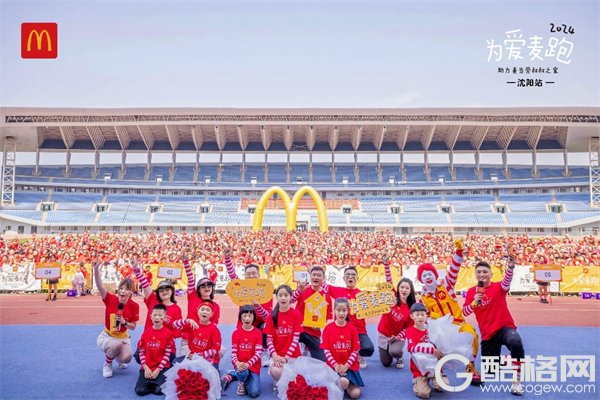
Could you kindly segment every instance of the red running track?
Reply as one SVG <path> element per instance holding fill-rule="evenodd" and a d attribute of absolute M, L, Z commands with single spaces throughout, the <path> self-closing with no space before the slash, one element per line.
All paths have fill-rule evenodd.
<path fill-rule="evenodd" d="M 7 294 L 0 296 L 0 325 L 78 325 L 91 324 L 98 325 L 103 323 L 104 306 L 99 296 L 67 297 L 63 294 L 59 294 L 58 300 L 53 302 L 45 302 L 46 294 Z M 520 297 L 509 297 L 508 301 L 509 307 L 517 325 L 526 326 L 559 326 L 600 327 L 600 300 L 584 300 L 577 297 L 553 297 L 552 304 L 541 304 L 536 296 Z M 237 319 L 238 307 L 234 305 L 226 295 L 220 294 L 215 297 L 221 308 L 221 324 L 234 324 Z M 142 323 L 146 314 L 146 308 L 141 297 L 133 297 L 140 305 L 140 316 Z M 177 300 L 185 315 L 187 308 L 187 299 L 180 296 Z M 377 324 L 379 317 L 367 319 L 369 324 Z M 476 325 L 474 317 L 470 316 L 467 321 Z"/>

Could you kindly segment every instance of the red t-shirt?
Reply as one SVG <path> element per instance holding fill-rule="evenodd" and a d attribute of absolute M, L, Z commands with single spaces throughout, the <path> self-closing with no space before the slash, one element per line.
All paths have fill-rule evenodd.
<path fill-rule="evenodd" d="M 117 296 L 111 293 L 107 293 L 103 301 L 105 305 L 105 328 L 110 331 L 111 336 L 115 336 L 116 317 L 118 310 L 119 301 Z M 130 298 L 125 304 L 122 313 L 123 317 L 127 322 L 136 323 L 139 319 L 139 305 Z M 124 334 L 127 330 L 126 326 L 123 324 L 119 326 L 118 333 Z"/>
<path fill-rule="evenodd" d="M 234 331 L 232 335 L 232 348 L 235 344 L 237 348 L 237 358 L 239 362 L 246 362 L 256 355 L 255 348 L 258 344 L 262 346 L 262 335 L 260 330 L 254 327 L 249 332 L 242 328 L 239 328 Z M 260 374 L 261 361 L 259 356 L 258 359 L 249 369 L 256 374 Z"/>
<path fill-rule="evenodd" d="M 196 291 L 192 291 L 187 294 L 188 303 L 187 314 L 187 318 L 191 319 L 200 324 L 198 313 L 198 309 L 203 300 L 199 297 Z M 210 319 L 211 323 L 218 324 L 220 316 L 220 307 L 216 301 L 212 300 L 213 308 L 213 313 Z"/>
<path fill-rule="evenodd" d="M 310 285 L 300 295 L 297 301 L 296 309 L 302 318 L 303 318 L 305 310 L 305 301 L 316 292 Z M 332 312 L 331 299 L 330 295 L 326 293 L 322 288 L 319 292 L 322 296 L 324 296 L 328 304 L 326 313 L 327 317 L 327 321 L 332 319 Z M 321 337 L 321 329 L 308 327 L 304 327 L 304 332 L 310 335 L 317 337 Z"/>
<path fill-rule="evenodd" d="M 330 322 L 325 328 L 323 332 L 321 344 L 322 349 L 330 351 L 335 362 L 339 365 L 344 365 L 348 360 L 352 352 L 360 350 L 360 343 L 357 330 L 352 324 L 348 323 L 343 327 L 339 326 L 334 322 Z M 358 371 L 359 369 L 358 356 L 350 367 L 351 370 Z M 334 363 L 328 359 L 327 364 L 332 368 L 334 367 Z"/>
<path fill-rule="evenodd" d="M 172 323 L 177 320 L 182 319 L 182 312 L 180 307 L 176 303 L 171 305 L 167 306 L 166 305 L 167 309 L 163 323 L 167 328 L 172 330 L 175 338 L 181 336 L 180 330 L 173 330 L 173 329 Z M 155 292 L 153 290 L 148 297 L 143 300 L 146 305 L 148 310 L 145 325 L 147 328 L 153 325 L 151 318 L 152 310 L 155 305 L 158 304 L 158 299 Z"/>
<path fill-rule="evenodd" d="M 155 330 L 151 324 L 150 326 L 146 327 L 138 344 L 139 349 L 145 349 L 145 357 L 146 365 L 154 371 L 160 364 L 165 354 L 166 349 L 169 344 L 171 345 L 171 352 L 175 352 L 175 347 L 173 340 L 172 331 L 164 325 L 161 329 Z M 167 362 L 165 368 L 169 367 L 171 363 Z"/>
<path fill-rule="evenodd" d="M 473 309 L 474 311 L 481 334 L 482 340 L 487 340 L 494 336 L 499 330 L 505 327 L 516 329 L 516 326 L 508 308 L 506 298 L 508 292 L 502 289 L 501 282 L 493 282 L 486 289 L 481 304 Z M 470 304 L 473 302 L 477 287 L 471 287 L 467 292 L 465 300 L 465 304 Z"/>
<path fill-rule="evenodd" d="M 422 331 L 411 325 L 406 331 L 407 348 L 409 351 L 415 346 L 420 343 L 429 343 L 428 334 L 427 330 Z M 414 378 L 420 377 L 423 375 L 415 364 L 411 356 L 410 367 L 411 372 Z"/>
<path fill-rule="evenodd" d="M 361 290 L 357 288 L 351 289 L 343 287 L 329 286 L 328 288 L 328 292 L 332 300 L 334 300 L 338 298 L 355 299 L 357 294 L 361 292 Z M 348 313 L 349 320 L 356 329 L 359 334 L 367 334 L 366 325 L 365 319 L 357 319 L 355 315 Z"/>
<path fill-rule="evenodd" d="M 298 332 L 299 333 L 303 332 L 302 319 L 297 310 L 290 308 L 287 312 L 278 312 L 278 324 L 275 328 L 272 317 L 268 318 L 265 328 L 263 330 L 264 333 L 273 337 L 273 343 L 277 355 L 281 356 L 285 356 L 292 344 L 294 333 Z M 300 356 L 300 350 L 298 345 L 292 355 L 292 359 Z"/>
<path fill-rule="evenodd" d="M 378 325 L 378 332 L 385 336 L 390 337 L 398 335 L 402 330 L 414 325 L 414 321 L 410 317 L 410 309 L 406 303 L 401 303 L 401 306 L 395 305 L 390 308 L 390 312 L 382 315 Z"/>
<path fill-rule="evenodd" d="M 152 287 L 152 283 L 153 275 L 151 271 L 145 271 L 144 274 L 146 278 L 147 279 L 150 286 Z"/>
<path fill-rule="evenodd" d="M 220 360 L 219 352 L 221 348 L 221 335 L 217 326 L 213 323 L 209 323 L 208 325 L 199 324 L 199 329 L 192 330 L 187 324 L 183 331 L 184 338 L 187 338 L 189 346 L 191 352 L 200 354 L 205 351 L 211 349 L 217 350 L 214 356 L 207 358 L 207 361 L 218 364 Z"/>

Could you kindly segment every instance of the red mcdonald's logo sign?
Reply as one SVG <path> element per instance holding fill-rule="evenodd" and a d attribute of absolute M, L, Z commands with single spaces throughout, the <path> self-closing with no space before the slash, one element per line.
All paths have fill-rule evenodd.
<path fill-rule="evenodd" d="M 58 30 L 57 23 L 21 23 L 21 54 L 22 58 L 57 58 L 58 54 Z"/>

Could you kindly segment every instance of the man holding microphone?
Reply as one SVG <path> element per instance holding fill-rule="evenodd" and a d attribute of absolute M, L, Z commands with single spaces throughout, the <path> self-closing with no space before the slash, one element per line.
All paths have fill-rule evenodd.
<path fill-rule="evenodd" d="M 517 379 L 512 383 L 511 394 L 518 395 L 523 395 L 523 387 L 520 382 L 520 364 L 525 355 L 522 341 L 507 305 L 507 296 L 513 276 L 515 261 L 514 253 L 509 249 L 508 261 L 504 276 L 501 282 L 491 282 L 492 272 L 490 265 L 484 261 L 477 263 L 475 270 L 478 285 L 470 288 L 467 293 L 464 305 L 462 310 L 465 317 L 475 312 L 481 335 L 481 357 L 500 357 L 502 345 L 506 346 L 510 352 L 511 357 L 516 373 Z"/>

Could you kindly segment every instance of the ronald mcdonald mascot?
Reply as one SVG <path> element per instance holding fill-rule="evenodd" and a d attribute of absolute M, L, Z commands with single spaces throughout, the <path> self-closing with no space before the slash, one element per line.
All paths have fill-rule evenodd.
<path fill-rule="evenodd" d="M 481 384 L 481 377 L 474 364 L 474 361 L 478 353 L 479 339 L 475 329 L 472 325 L 466 323 L 462 311 L 461 307 L 457 301 L 454 289 L 457 279 L 460 267 L 463 261 L 463 244 L 461 239 L 455 241 L 456 250 L 446 275 L 443 280 L 439 280 L 437 269 L 431 264 L 427 263 L 419 266 L 417 272 L 417 278 L 423 284 L 422 295 L 422 302 L 427 307 L 430 318 L 435 319 L 448 315 L 453 316 L 453 323 L 460 327 L 459 331 L 471 334 L 473 336 L 472 345 L 473 352 L 472 357 L 465 371 L 473 374 L 472 384 L 476 385 Z"/>

